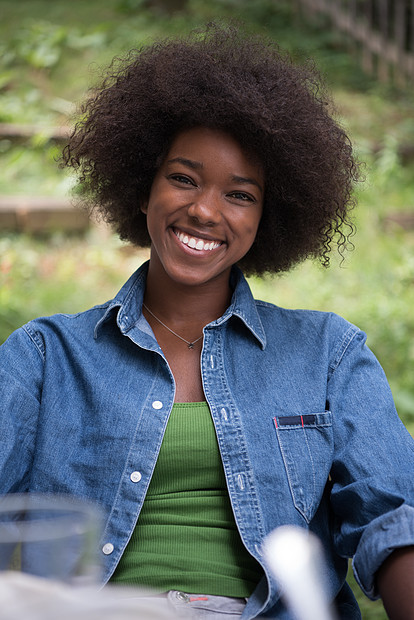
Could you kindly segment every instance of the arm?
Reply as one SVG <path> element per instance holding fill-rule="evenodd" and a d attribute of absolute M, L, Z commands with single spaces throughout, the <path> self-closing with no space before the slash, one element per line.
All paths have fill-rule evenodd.
<path fill-rule="evenodd" d="M 24 329 L 19 329 L 11 335 L 8 339 L 0 348 L 0 495 L 12 492 L 23 492 L 27 490 L 36 437 L 37 422 L 40 403 L 43 371 L 43 362 L 39 350 Z"/>
<path fill-rule="evenodd" d="M 414 546 L 400 548 L 392 552 L 378 570 L 376 575 L 377 585 L 380 594 L 386 611 L 390 620 L 411 620 L 414 616 Z"/>
<path fill-rule="evenodd" d="M 398 598 L 398 605 L 407 599 L 408 591 L 402 596 L 403 584 L 400 580 L 399 593 L 392 597 L 393 588 L 390 578 L 398 579 L 402 569 L 391 568 L 389 574 L 387 568 L 397 562 L 397 549 L 414 548 L 414 441 L 398 417 L 386 378 L 377 360 L 365 345 L 362 332 L 356 333 L 345 349 L 339 349 L 338 364 L 332 363 L 333 370 L 328 385 L 329 392 L 328 396 L 336 423 L 335 454 L 332 471 L 333 486 L 331 496 L 332 507 L 337 516 L 337 528 L 334 535 L 337 552 L 344 557 L 353 555 L 353 567 L 356 580 L 365 594 L 373 600 L 383 595 L 384 603 L 390 614 L 395 612 L 391 608 L 392 598 Z M 414 618 L 414 607 L 409 616 L 389 616 L 394 620 L 401 618 Z"/>

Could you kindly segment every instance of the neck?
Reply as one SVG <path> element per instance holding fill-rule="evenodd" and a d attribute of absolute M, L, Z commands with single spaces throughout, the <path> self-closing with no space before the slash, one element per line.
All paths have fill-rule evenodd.
<path fill-rule="evenodd" d="M 144 299 L 145 304 L 160 318 L 166 321 L 169 326 L 194 325 L 201 329 L 210 322 L 220 317 L 229 305 L 231 297 L 231 291 L 229 283 L 229 272 L 217 281 L 195 286 L 190 286 L 175 282 L 157 272 L 156 277 L 152 272 L 150 262 Z"/>

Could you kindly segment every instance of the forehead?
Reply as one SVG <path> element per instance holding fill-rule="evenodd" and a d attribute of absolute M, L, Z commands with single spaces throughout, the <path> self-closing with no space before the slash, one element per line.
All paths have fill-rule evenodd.
<path fill-rule="evenodd" d="M 234 172 L 248 169 L 250 174 L 253 172 L 263 180 L 263 171 L 261 163 L 230 134 L 222 130 L 203 127 L 196 127 L 179 132 L 172 141 L 165 160 L 167 162 L 176 157 L 184 157 L 190 159 L 203 165 L 210 162 L 214 162 L 218 165 L 223 165 L 235 167 Z"/>

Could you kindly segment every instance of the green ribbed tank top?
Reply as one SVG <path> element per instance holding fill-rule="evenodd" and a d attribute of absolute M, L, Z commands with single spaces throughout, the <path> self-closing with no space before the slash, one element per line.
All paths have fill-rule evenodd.
<path fill-rule="evenodd" d="M 237 529 L 231 507 L 214 427 L 208 405 L 203 403 L 178 403 L 174 404 L 152 478 L 137 525 L 110 582 L 121 584 L 150 587 L 156 591 L 181 590 L 186 592 L 237 597 L 249 597 L 262 575 L 262 568 L 244 547 Z"/>

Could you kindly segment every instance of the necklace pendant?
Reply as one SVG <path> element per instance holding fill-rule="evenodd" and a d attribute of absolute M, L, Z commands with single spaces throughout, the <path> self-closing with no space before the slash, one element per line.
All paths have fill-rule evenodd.
<path fill-rule="evenodd" d="M 203 335 L 202 335 L 194 341 L 193 342 L 189 342 L 170 328 L 164 323 L 143 303 L 143 306 L 152 317 L 166 329 L 175 336 L 187 344 L 189 349 L 194 349 L 194 344 L 198 342 L 202 339 Z"/>

